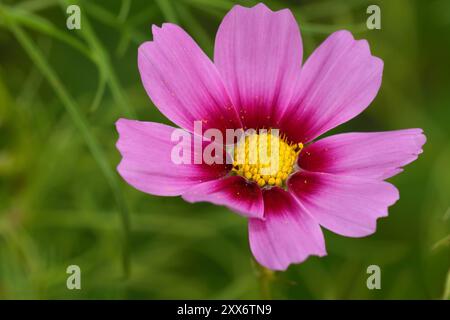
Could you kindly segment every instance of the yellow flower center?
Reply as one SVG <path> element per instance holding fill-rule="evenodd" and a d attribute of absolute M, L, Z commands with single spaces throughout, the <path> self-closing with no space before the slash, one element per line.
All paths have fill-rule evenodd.
<path fill-rule="evenodd" d="M 283 186 L 287 178 L 292 172 L 296 163 L 298 155 L 303 147 L 302 143 L 295 144 L 291 143 L 284 136 L 278 137 L 278 131 L 272 130 L 260 130 L 258 134 L 255 132 L 245 136 L 235 145 L 234 150 L 233 167 L 232 171 L 245 178 L 256 183 L 260 186 Z"/>

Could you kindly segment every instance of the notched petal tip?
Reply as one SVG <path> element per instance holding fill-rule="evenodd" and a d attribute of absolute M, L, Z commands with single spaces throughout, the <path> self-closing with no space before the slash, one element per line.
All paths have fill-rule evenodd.
<path fill-rule="evenodd" d="M 381 64 L 381 68 L 383 65 L 383 60 L 380 58 L 372 54 L 369 42 L 365 39 L 356 39 L 353 35 L 349 30 L 342 29 L 334 32 L 328 37 L 336 37 L 337 42 L 338 41 L 347 42 L 353 46 L 357 49 L 361 50 L 361 53 L 372 57 L 375 58 L 377 64 Z"/>
<path fill-rule="evenodd" d="M 374 219 L 372 228 L 368 228 L 369 232 L 364 232 L 358 235 L 353 236 L 351 237 L 358 238 L 362 238 L 370 236 L 376 233 L 378 226 L 380 220 L 389 216 L 389 207 L 393 206 L 400 198 L 399 190 L 393 185 L 387 182 L 385 182 L 388 186 L 389 184 L 392 191 L 392 196 L 391 200 L 387 204 L 386 210 Z M 402 167 L 400 170 L 403 171 Z"/>
<path fill-rule="evenodd" d="M 140 121 L 136 120 L 123 118 L 119 118 L 115 123 L 116 131 L 117 131 L 119 135 L 119 140 L 122 136 L 122 134 L 124 134 L 126 129 L 130 129 L 133 125 L 139 125 Z"/>
<path fill-rule="evenodd" d="M 387 199 L 387 204 L 386 202 L 387 207 L 393 206 L 400 198 L 399 190 L 392 184 L 388 182 L 383 182 L 387 185 L 389 186 L 386 188 L 391 190 L 391 192 L 389 193 L 390 197 L 388 201 Z M 388 216 L 388 212 L 386 209 L 386 215 L 384 216 Z"/>
<path fill-rule="evenodd" d="M 173 23 L 166 22 L 159 26 L 153 23 L 151 27 L 152 31 L 153 41 L 158 42 L 160 38 L 164 36 L 166 34 L 172 32 L 177 32 L 179 31 L 184 32 L 183 29 L 179 26 Z"/>
<path fill-rule="evenodd" d="M 135 122 L 137 120 L 132 120 L 124 118 L 118 118 L 120 119 L 116 120 L 115 125 L 118 132 L 120 132 L 120 130 L 129 123 L 131 122 Z"/>
<path fill-rule="evenodd" d="M 116 169 L 120 176 L 126 181 L 126 178 L 124 166 L 124 159 L 122 158 L 116 167 Z"/>
<path fill-rule="evenodd" d="M 278 10 L 273 10 L 265 4 L 261 2 L 252 7 L 248 7 L 237 4 L 233 6 L 230 10 L 230 12 L 233 11 L 243 11 L 247 13 L 252 11 L 256 11 L 262 14 L 266 13 L 273 14 L 288 14 L 292 16 L 293 16 L 293 14 L 291 10 L 287 8 L 285 8 Z"/>
<path fill-rule="evenodd" d="M 380 76 L 382 76 L 384 69 L 384 61 L 379 57 L 371 55 L 372 60 L 373 58 L 373 62 L 375 69 L 375 70 L 379 70 L 380 74 Z"/>
<path fill-rule="evenodd" d="M 239 4 L 234 5 L 230 10 L 231 11 L 241 10 L 244 11 L 261 10 L 271 12 L 273 12 L 268 6 L 261 2 L 251 7 L 247 7 Z"/>
<path fill-rule="evenodd" d="M 123 155 L 123 137 L 124 131 L 130 122 L 133 122 L 133 120 L 131 120 L 123 118 L 119 118 L 115 123 L 115 127 L 118 134 L 118 138 L 115 144 L 116 147 L 121 155 Z"/>
<path fill-rule="evenodd" d="M 423 153 L 423 147 L 426 143 L 427 142 L 427 138 L 422 129 L 417 129 L 415 140 L 418 149 L 417 154 L 419 154 Z"/>
<path fill-rule="evenodd" d="M 268 10 L 266 11 L 271 11 L 273 12 L 267 5 L 261 2 L 257 4 L 254 6 L 249 8 L 261 9 Z"/>
<path fill-rule="evenodd" d="M 155 24 L 152 24 L 151 29 L 153 37 L 155 37 L 155 36 L 161 29 L 162 28 Z"/>
<path fill-rule="evenodd" d="M 342 41 L 349 41 L 347 42 L 355 41 L 355 40 L 352 33 L 349 31 L 344 29 L 333 32 L 330 36 L 329 34 L 329 37 L 334 37 Z"/>
<path fill-rule="evenodd" d="M 410 137 L 410 139 L 407 143 L 411 144 L 410 150 L 410 154 L 413 155 L 417 156 L 423 153 L 423 147 L 427 141 L 427 137 L 424 133 L 423 129 L 419 128 L 414 128 L 410 129 L 405 129 L 397 130 L 400 134 L 400 132 L 404 132 L 405 135 Z"/>

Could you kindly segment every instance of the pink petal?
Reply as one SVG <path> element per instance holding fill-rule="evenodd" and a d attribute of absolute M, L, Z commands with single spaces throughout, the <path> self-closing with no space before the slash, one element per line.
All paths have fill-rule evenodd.
<path fill-rule="evenodd" d="M 204 128 L 215 128 L 220 129 L 241 127 L 241 123 L 233 107 L 217 70 L 214 65 L 188 34 L 178 26 L 166 23 L 160 28 L 153 26 L 154 41 L 142 43 L 138 51 L 138 64 L 143 84 L 149 96 L 160 111 L 176 124 L 192 132 L 195 119 L 203 121 Z"/>
<path fill-rule="evenodd" d="M 351 176 L 357 176 L 383 180 L 397 174 L 403 170 L 402 167 L 417 159 L 419 154 L 422 153 L 422 147 L 426 140 L 421 129 L 408 129 L 386 132 L 360 133 L 352 133 L 340 134 L 328 137 L 313 143 L 305 148 L 302 152 L 299 158 L 299 166 L 307 171 L 323 172 Z"/>
<path fill-rule="evenodd" d="M 221 165 L 213 165 L 177 164 L 173 162 L 171 158 L 172 148 L 176 145 L 180 144 L 180 141 L 171 142 L 171 137 L 172 133 L 176 128 L 157 123 L 145 122 L 123 119 L 119 119 L 115 125 L 119 133 L 119 138 L 117 142 L 117 147 L 122 155 L 122 159 L 118 167 L 118 171 L 123 178 L 131 185 L 137 189 L 144 192 L 155 195 L 172 196 L 179 195 L 185 192 L 190 188 L 198 184 L 209 180 L 216 179 L 226 174 L 225 166 Z M 190 142 L 184 141 L 183 145 L 191 152 L 192 164 L 195 156 Z"/>
<path fill-rule="evenodd" d="M 233 7 L 223 20 L 220 26 L 216 37 L 214 61 L 223 78 L 234 105 L 238 111 L 243 123 L 246 128 L 270 127 L 275 117 L 287 103 L 292 93 L 292 83 L 300 71 L 302 59 L 302 45 L 300 32 L 296 21 L 289 9 L 273 12 L 263 4 L 259 4 L 252 8 L 247 8 L 237 5 Z"/>
<path fill-rule="evenodd" d="M 251 249 L 256 260 L 262 265 L 273 270 L 285 270 L 292 263 L 301 263 L 311 255 L 325 256 L 326 252 L 324 238 L 320 227 L 316 221 L 307 213 L 289 193 L 277 187 L 263 191 L 265 211 L 265 220 L 257 219 L 249 219 L 249 239 Z"/>
<path fill-rule="evenodd" d="M 329 36 L 313 53 L 308 59 L 303 67 L 298 81 L 295 85 L 297 94 L 293 98 L 290 105 L 283 116 L 279 127 L 295 142 L 308 142 L 327 131 L 351 119 L 363 111 L 375 97 L 380 87 L 381 83 L 383 64 L 382 60 L 371 55 L 368 43 L 364 40 L 356 41 L 349 31 L 338 31 Z"/>
<path fill-rule="evenodd" d="M 354 237 L 360 237 L 369 235 L 375 232 L 377 218 L 388 216 L 388 207 L 394 204 L 399 198 L 398 191 L 394 186 L 389 183 L 382 181 L 370 180 L 353 177 L 301 171 L 292 176 L 288 181 L 288 189 L 295 195 L 302 206 L 324 227 L 334 232 L 345 236 Z"/>
<path fill-rule="evenodd" d="M 183 199 L 191 203 L 207 201 L 219 205 L 224 205 L 234 211 L 238 212 L 244 216 L 256 218 L 263 218 L 264 210 L 263 199 L 261 190 L 255 183 L 251 183 L 239 176 L 233 176 L 217 180 L 211 181 L 203 183 L 191 189 L 182 195 Z"/>

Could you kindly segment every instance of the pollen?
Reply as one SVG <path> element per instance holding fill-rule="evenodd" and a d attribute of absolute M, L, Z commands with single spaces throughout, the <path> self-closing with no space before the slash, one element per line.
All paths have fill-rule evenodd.
<path fill-rule="evenodd" d="M 299 154 L 303 148 L 303 143 L 292 143 L 284 136 L 278 136 L 278 130 L 260 130 L 259 132 L 255 132 L 245 136 L 235 145 L 232 171 L 248 180 L 256 183 L 261 187 L 265 187 L 276 186 L 283 187 L 288 177 L 294 170 L 297 159 Z"/>

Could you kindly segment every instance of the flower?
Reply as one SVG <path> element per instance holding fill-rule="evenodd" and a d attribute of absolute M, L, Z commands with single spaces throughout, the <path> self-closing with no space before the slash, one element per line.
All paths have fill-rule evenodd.
<path fill-rule="evenodd" d="M 426 139 L 421 129 L 410 129 L 384 132 L 339 134 L 316 140 L 321 135 L 360 114 L 374 99 L 381 85 L 383 61 L 371 55 L 367 41 L 354 39 L 349 31 L 339 31 L 331 34 L 302 65 L 302 43 L 299 28 L 289 9 L 273 12 L 262 3 L 250 8 L 235 5 L 221 23 L 215 41 L 214 64 L 202 51 L 188 34 L 176 25 L 167 23 L 160 28 L 153 25 L 153 41 L 143 43 L 138 49 L 138 65 L 144 87 L 157 108 L 170 120 L 193 136 L 195 121 L 201 121 L 205 129 L 216 128 L 224 133 L 227 129 L 256 129 L 253 138 L 262 139 L 261 129 L 269 129 L 265 134 L 279 145 L 278 170 L 263 174 L 261 162 L 251 163 L 245 157 L 243 163 L 236 163 L 236 153 L 232 164 L 176 164 L 171 159 L 171 152 L 177 143 L 170 139 L 175 127 L 157 123 L 120 119 L 116 123 L 119 136 L 117 146 L 122 156 L 117 172 L 133 187 L 149 194 L 165 196 L 181 196 L 188 202 L 206 201 L 219 205 L 224 205 L 248 218 L 250 248 L 255 258 L 261 265 L 274 270 L 284 270 L 292 263 L 300 263 L 311 255 L 326 256 L 325 242 L 321 226 L 346 237 L 363 237 L 375 232 L 377 219 L 387 216 L 389 207 L 399 199 L 398 189 L 384 180 L 402 172 L 402 167 L 418 158 Z M 243 140 L 247 153 L 255 149 L 249 142 L 251 135 Z M 271 134 L 273 129 L 279 129 L 281 136 Z"/>

